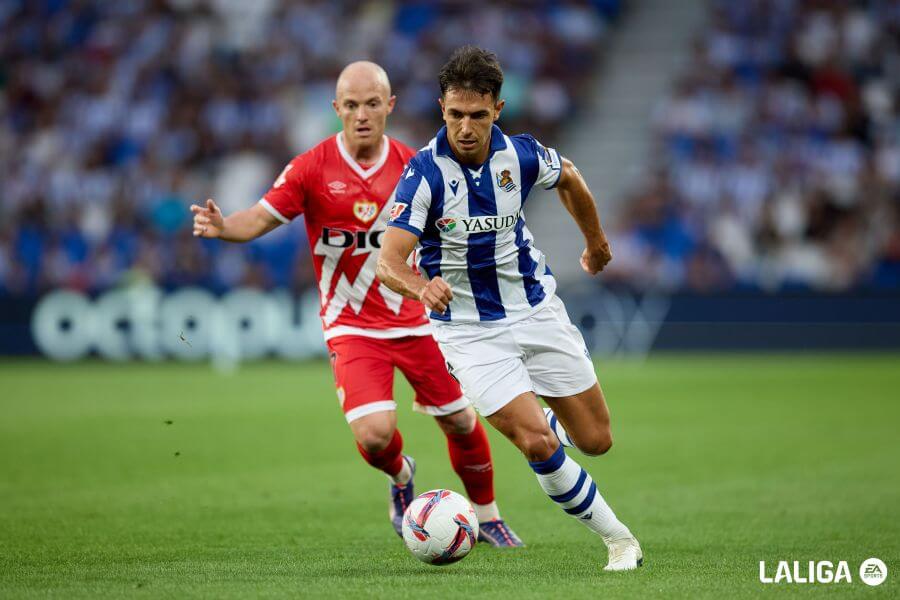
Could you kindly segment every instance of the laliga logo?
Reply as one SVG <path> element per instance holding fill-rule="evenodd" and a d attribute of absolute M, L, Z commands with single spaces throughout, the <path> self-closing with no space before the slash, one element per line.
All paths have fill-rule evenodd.
<path fill-rule="evenodd" d="M 768 574 L 765 560 L 759 562 L 759 579 L 761 583 L 769 584 L 774 583 L 852 583 L 851 573 L 847 561 L 839 561 L 836 567 L 831 561 L 809 561 L 804 565 L 799 561 L 779 561 L 772 576 Z M 877 558 L 869 558 L 860 565 L 859 572 L 860 579 L 868 586 L 877 586 L 884 582 L 887 576 L 887 568 L 884 562 Z"/>

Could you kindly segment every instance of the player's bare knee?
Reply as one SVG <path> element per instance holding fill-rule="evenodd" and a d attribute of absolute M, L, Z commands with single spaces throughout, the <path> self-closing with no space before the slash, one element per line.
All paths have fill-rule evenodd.
<path fill-rule="evenodd" d="M 593 431 L 579 439 L 573 441 L 578 449 L 585 454 L 591 456 L 598 456 L 607 453 L 611 448 L 613 442 L 611 432 L 607 428 Z"/>
<path fill-rule="evenodd" d="M 393 428 L 378 425 L 360 427 L 356 429 L 355 434 L 356 440 L 363 449 L 369 453 L 376 453 L 385 449 L 389 444 L 393 436 L 394 432 Z"/>
<path fill-rule="evenodd" d="M 548 428 L 546 431 L 531 431 L 523 433 L 514 441 L 520 450 L 530 462 L 547 460 L 556 450 L 559 445 L 559 443 L 555 436 Z"/>
<path fill-rule="evenodd" d="M 451 434 L 464 435 L 472 432 L 475 427 L 477 417 L 474 411 L 471 407 L 467 408 L 448 415 L 440 415 L 435 417 L 438 424 L 444 433 Z"/>

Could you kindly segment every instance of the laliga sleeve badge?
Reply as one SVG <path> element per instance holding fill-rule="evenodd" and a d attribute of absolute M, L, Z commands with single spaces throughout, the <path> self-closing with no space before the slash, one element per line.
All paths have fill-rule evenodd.
<path fill-rule="evenodd" d="M 391 209 L 390 214 L 390 219 L 395 220 L 404 212 L 408 205 L 409 204 L 403 203 L 395 203 Z"/>

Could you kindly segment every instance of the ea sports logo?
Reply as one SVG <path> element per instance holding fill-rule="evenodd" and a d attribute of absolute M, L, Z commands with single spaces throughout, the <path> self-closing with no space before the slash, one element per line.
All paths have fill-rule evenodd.
<path fill-rule="evenodd" d="M 860 578 L 866 585 L 873 586 L 877 586 L 881 584 L 886 580 L 887 574 L 887 568 L 885 563 L 879 559 L 873 557 L 862 562 L 859 571 Z"/>
<path fill-rule="evenodd" d="M 456 220 L 450 217 L 445 217 L 437 220 L 435 222 L 436 227 L 442 232 L 447 233 L 453 230 L 456 226 Z"/>

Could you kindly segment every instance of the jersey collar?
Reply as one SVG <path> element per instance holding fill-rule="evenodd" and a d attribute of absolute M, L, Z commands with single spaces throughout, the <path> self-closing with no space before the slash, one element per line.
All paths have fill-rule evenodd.
<path fill-rule="evenodd" d="M 447 135 L 447 129 L 445 125 L 437 132 L 435 149 L 436 154 L 446 156 L 457 162 L 458 162 L 451 149 Z M 504 134 L 497 125 L 492 125 L 490 145 L 488 159 L 496 152 L 505 149 L 507 145 Z"/>
<path fill-rule="evenodd" d="M 364 180 L 369 178 L 381 169 L 387 159 L 389 152 L 390 141 L 387 135 L 383 135 L 383 145 L 381 154 L 376 163 L 367 169 L 364 169 L 349 153 L 345 147 L 343 141 L 343 132 L 339 132 L 336 137 L 336 142 L 340 155 L 349 166 Z"/>

